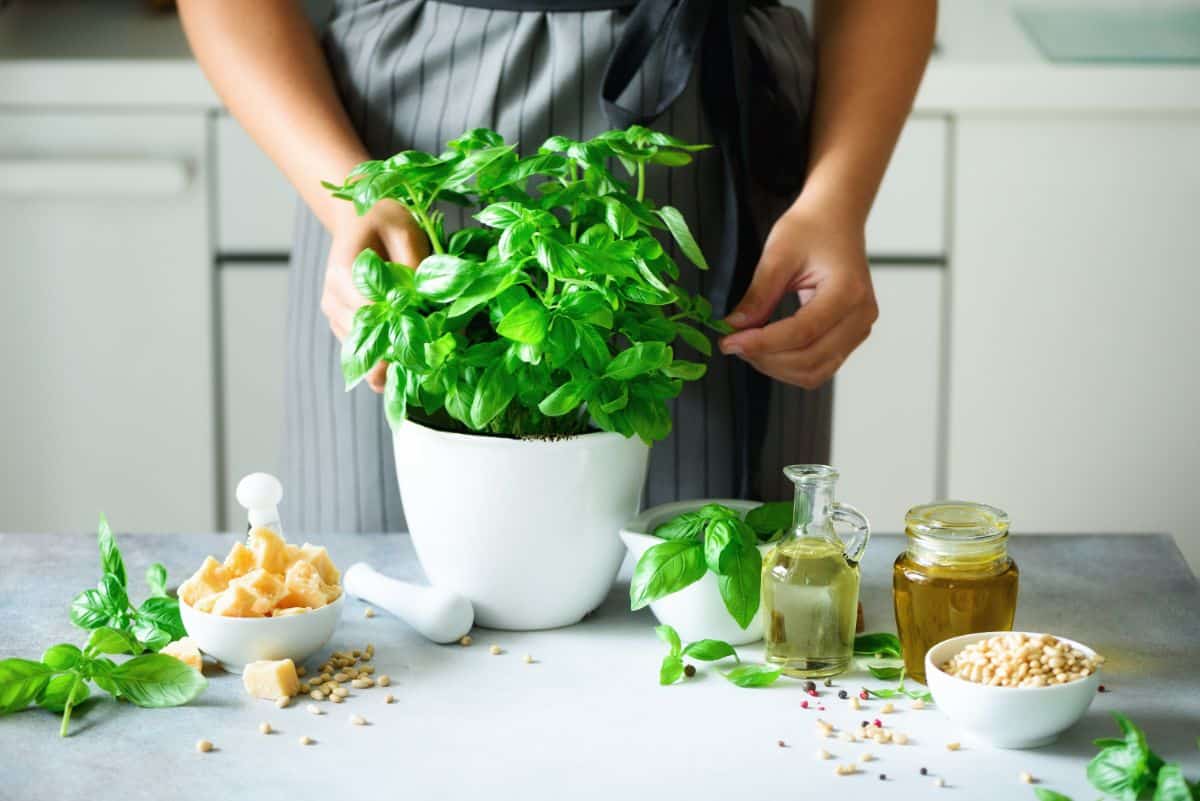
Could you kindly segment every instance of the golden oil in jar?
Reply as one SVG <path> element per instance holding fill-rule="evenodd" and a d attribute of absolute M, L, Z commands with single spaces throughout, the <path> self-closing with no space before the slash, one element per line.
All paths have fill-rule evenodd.
<path fill-rule="evenodd" d="M 913 507 L 906 516 L 907 549 L 895 561 L 893 572 L 894 608 L 907 675 L 925 683 L 924 657 L 929 648 L 947 638 L 976 632 L 1012 630 L 1018 590 L 1018 568 L 1007 552 L 1009 517 L 997 508 L 973 502 L 947 501 Z"/>

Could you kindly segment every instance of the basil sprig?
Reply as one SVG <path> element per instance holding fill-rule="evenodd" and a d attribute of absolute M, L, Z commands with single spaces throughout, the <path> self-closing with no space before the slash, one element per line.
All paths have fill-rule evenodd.
<path fill-rule="evenodd" d="M 902 654 L 899 638 L 894 634 L 885 632 L 858 634 L 854 642 L 854 656 L 861 661 L 870 659 L 878 660 L 864 665 L 874 678 L 881 680 L 898 680 L 898 684 L 894 689 L 866 690 L 869 694 L 881 698 L 907 697 L 914 700 L 932 701 L 932 694 L 925 690 L 915 690 L 907 689 L 904 684 L 905 671 L 901 659 Z"/>
<path fill-rule="evenodd" d="M 657 527 L 653 533 L 666 541 L 648 548 L 635 567 L 630 589 L 631 609 L 639 609 L 658 599 L 678 591 L 700 579 L 710 571 L 718 577 L 718 587 L 727 611 L 744 630 L 757 615 L 760 599 L 761 556 L 756 545 L 779 540 L 791 525 L 791 504 L 787 502 L 771 502 L 752 509 L 743 520 L 735 510 L 721 504 L 708 504 L 695 511 L 679 515 Z"/>
<path fill-rule="evenodd" d="M 767 665 L 748 663 L 742 663 L 733 646 L 726 642 L 714 639 L 704 639 L 692 642 L 685 647 L 673 627 L 664 624 L 655 628 L 656 633 L 670 648 L 660 664 L 659 683 L 664 686 L 674 684 L 685 675 L 684 656 L 699 661 L 715 662 L 731 657 L 739 664 L 721 675 L 738 687 L 764 687 L 774 683 L 782 674 L 781 669 Z"/>
<path fill-rule="evenodd" d="M 1113 715 L 1124 736 L 1120 738 L 1103 738 L 1093 741 L 1101 750 L 1088 764 L 1087 775 L 1092 786 L 1106 796 L 1126 801 L 1136 801 L 1140 798 L 1150 798 L 1154 801 L 1195 801 L 1200 790 L 1200 782 L 1188 784 L 1179 763 L 1167 763 L 1148 746 L 1144 732 L 1121 713 L 1115 711 Z M 1035 788 L 1034 792 L 1039 801 L 1071 801 L 1070 797 L 1046 788 Z"/>
<path fill-rule="evenodd" d="M 108 693 L 143 707 L 165 707 L 187 703 L 204 690 L 208 683 L 200 672 L 169 655 L 144 652 L 156 650 L 185 634 L 179 615 L 178 600 L 166 595 L 166 569 L 160 564 L 153 564 L 146 573 L 152 596 L 137 609 L 130 603 L 126 589 L 127 576 L 124 562 L 107 521 L 101 516 L 97 537 L 103 574 L 97 588 L 81 592 L 71 604 L 71 622 L 92 632 L 83 649 L 67 642 L 47 648 L 40 661 L 15 658 L 0 660 L 0 715 L 18 711 L 34 703 L 62 716 L 60 735 L 66 737 L 72 715 L 91 695 L 91 682 Z M 133 657 L 119 664 L 107 656 L 125 654 Z"/>
<path fill-rule="evenodd" d="M 342 350 L 343 381 L 352 389 L 379 360 L 389 364 L 384 407 L 393 426 L 412 416 L 440 428 L 517 437 L 579 434 L 593 427 L 652 443 L 665 438 L 672 428 L 668 402 L 680 394 L 684 382 L 702 378 L 705 363 L 680 356 L 681 345 L 701 359 L 711 356 L 712 344 L 703 330 L 730 333 L 704 297 L 688 293 L 677 282 L 681 271 L 666 243 L 702 270 L 709 266 L 680 212 L 656 204 L 645 195 L 646 165 L 682 166 L 701 148 L 639 125 L 579 141 L 556 135 L 524 159 L 493 130 L 477 128 L 452 141 L 441 155 L 410 151 L 358 165 L 341 185 L 325 183 L 335 197 L 350 200 L 361 215 L 384 199 L 403 205 L 427 237 L 433 253 L 418 265 L 393 264 L 367 249 L 353 262 L 353 280 L 368 302 L 357 313 Z M 447 202 L 469 208 L 479 224 L 448 234 L 442 209 Z M 608 168 L 613 161 L 623 164 L 634 182 L 621 181 Z"/>

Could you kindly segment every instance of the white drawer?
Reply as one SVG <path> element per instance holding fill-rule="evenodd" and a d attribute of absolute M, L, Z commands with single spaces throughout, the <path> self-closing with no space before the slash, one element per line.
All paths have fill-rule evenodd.
<path fill-rule="evenodd" d="M 940 259 L 946 255 L 945 217 L 948 122 L 945 118 L 916 117 L 909 120 L 902 133 L 868 221 L 866 233 L 868 252 L 873 258 Z"/>
<path fill-rule="evenodd" d="M 232 117 L 222 114 L 216 118 L 215 130 L 216 185 L 214 210 L 217 227 L 217 254 L 287 254 L 291 248 L 291 239 L 297 195 L 281 173 Z"/>

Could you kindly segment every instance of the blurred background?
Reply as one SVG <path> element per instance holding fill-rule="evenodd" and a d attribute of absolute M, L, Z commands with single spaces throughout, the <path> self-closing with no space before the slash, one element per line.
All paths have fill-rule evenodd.
<path fill-rule="evenodd" d="M 936 50 L 866 232 L 881 312 L 873 336 L 837 376 L 832 462 L 842 470 L 841 497 L 866 511 L 878 531 L 901 531 L 906 508 L 933 498 L 958 497 L 989 502 L 1010 511 L 1015 532 L 1170 532 L 1200 570 L 1200 176 L 1200 3 L 942 1 Z M 219 103 L 193 61 L 170 4 L 138 0 L 0 0 L 0 256 L 5 284 L 0 296 L 0 530 L 52 532 L 89 529 L 102 509 L 121 531 L 211 531 L 244 526 L 231 489 L 245 472 L 276 469 L 281 431 L 284 306 L 295 195 Z M 314 21 L 324 14 L 323 3 L 309 2 Z"/>

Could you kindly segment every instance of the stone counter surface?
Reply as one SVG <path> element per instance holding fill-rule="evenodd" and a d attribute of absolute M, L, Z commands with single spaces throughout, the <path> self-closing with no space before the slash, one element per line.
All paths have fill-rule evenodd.
<path fill-rule="evenodd" d="M 1090 644 L 1110 658 L 1103 679 L 1111 691 L 1098 696 L 1084 720 L 1055 744 L 1035 751 L 1002 751 L 971 742 L 934 708 L 916 711 L 903 702 L 887 723 L 912 737 L 910 746 L 849 744 L 815 737 L 817 716 L 845 727 L 876 716 L 881 702 L 872 700 L 858 714 L 824 690 L 825 713 L 803 710 L 800 683 L 784 679 L 771 689 L 736 689 L 705 665 L 694 679 L 665 689 L 657 685 L 657 666 L 665 647 L 655 638 L 651 613 L 627 611 L 627 568 L 600 610 L 575 627 L 531 634 L 476 630 L 472 647 L 433 645 L 384 612 L 368 620 L 359 601 L 348 602 L 330 649 L 376 646 L 376 669 L 393 677 L 392 688 L 355 691 L 344 705 L 320 704 L 327 714 L 313 717 L 301 701 L 284 710 L 244 695 L 239 677 L 209 669 L 209 689 L 189 707 L 145 711 L 105 698 L 72 722 L 72 737 L 59 739 L 57 716 L 35 708 L 0 719 L 0 800 L 103 799 L 236 799 L 379 798 L 608 799 L 857 798 L 1033 799 L 1033 791 L 1017 780 L 1023 770 L 1078 801 L 1096 799 L 1084 776 L 1093 738 L 1116 732 L 1108 712 L 1121 709 L 1147 730 L 1150 742 L 1168 761 L 1180 760 L 1192 780 L 1200 775 L 1200 587 L 1170 537 L 1160 536 L 1017 536 L 1011 550 L 1022 571 L 1017 628 L 1056 632 Z M 68 620 L 69 600 L 100 576 L 93 536 L 0 534 L 0 656 L 36 658 L 52 643 L 86 639 Z M 238 535 L 163 535 L 119 535 L 136 602 L 145 597 L 140 578 L 151 561 L 165 562 L 174 587 L 209 554 L 223 555 Z M 324 540 L 340 568 L 363 559 L 398 578 L 421 579 L 406 535 L 329 535 Z M 868 630 L 892 629 L 889 564 L 902 547 L 899 536 L 877 536 L 863 565 Z M 834 777 L 835 764 L 854 761 L 866 750 L 877 758 L 856 776 Z M 852 690 L 882 684 L 856 673 L 834 682 Z M 217 750 L 202 755 L 193 748 L 199 738 L 211 739 Z M 760 659 L 758 647 L 740 648 L 743 658 Z M 836 757 L 822 762 L 814 754 L 823 745 Z M 258 722 L 269 721 L 277 733 L 260 735 Z M 361 714 L 371 725 L 352 726 L 350 715 Z M 949 753 L 944 744 L 957 739 L 964 749 Z M 487 652 L 493 642 L 506 650 L 498 657 Z M 303 734 L 317 741 L 307 748 L 297 743 Z"/>

